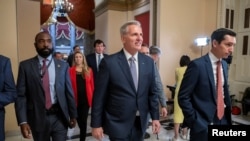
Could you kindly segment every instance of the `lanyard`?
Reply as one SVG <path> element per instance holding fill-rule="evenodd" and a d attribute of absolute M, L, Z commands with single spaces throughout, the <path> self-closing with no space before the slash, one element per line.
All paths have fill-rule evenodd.
<path fill-rule="evenodd" d="M 48 64 L 47 66 L 46 64 L 46 69 L 43 69 L 41 64 L 39 62 L 40 73 L 40 77 L 43 78 L 43 77 L 45 74 L 45 73 L 48 69 L 51 64 L 52 60 L 52 57 Z"/>

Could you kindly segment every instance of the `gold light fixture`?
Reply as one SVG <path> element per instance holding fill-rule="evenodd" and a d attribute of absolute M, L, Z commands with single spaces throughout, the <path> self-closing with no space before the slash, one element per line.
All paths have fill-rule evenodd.
<path fill-rule="evenodd" d="M 67 0 L 55 0 L 54 3 L 53 7 L 56 13 L 57 12 L 60 14 L 62 14 L 57 16 L 63 16 L 67 13 L 70 13 L 74 8 L 73 4 Z"/>
<path fill-rule="evenodd" d="M 53 24 L 57 22 L 57 17 L 66 17 L 68 13 L 72 12 L 72 11 L 74 8 L 73 4 L 67 0 L 43 0 L 43 5 L 50 5 L 52 8 L 52 12 L 49 18 L 46 23 L 46 24 L 51 25 L 49 24 Z"/>

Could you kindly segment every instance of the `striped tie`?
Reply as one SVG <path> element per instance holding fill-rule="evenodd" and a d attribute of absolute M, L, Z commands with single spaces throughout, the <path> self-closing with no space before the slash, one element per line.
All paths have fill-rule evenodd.
<path fill-rule="evenodd" d="M 47 59 L 44 59 L 43 62 L 42 70 L 43 74 L 42 78 L 43 86 L 45 94 L 45 101 L 46 101 L 45 103 L 46 109 L 50 109 L 50 108 L 52 105 L 50 93 L 49 77 L 49 74 L 48 69 L 46 65 L 46 63 Z"/>

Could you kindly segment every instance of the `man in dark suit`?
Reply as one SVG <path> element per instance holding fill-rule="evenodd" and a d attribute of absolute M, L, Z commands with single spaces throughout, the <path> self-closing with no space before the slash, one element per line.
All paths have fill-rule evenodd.
<path fill-rule="evenodd" d="M 5 126 L 4 128 L 5 122 L 5 106 L 15 101 L 15 100 L 17 96 L 16 91 L 16 87 L 12 71 L 10 59 L 2 55 L 0 55 L 0 141 L 4 141 L 5 139 Z"/>
<path fill-rule="evenodd" d="M 129 21 L 120 28 L 121 39 L 123 44 L 123 48 L 121 51 L 106 57 L 102 60 L 100 65 L 96 80 L 92 107 L 91 118 L 92 135 L 97 139 L 100 140 L 104 137 L 104 133 L 106 133 L 111 141 L 142 141 L 148 122 L 147 117 L 149 112 L 152 119 L 152 130 L 155 134 L 159 132 L 160 128 L 159 115 L 158 96 L 155 79 L 155 70 L 154 61 L 149 57 L 137 52 L 140 50 L 143 39 L 142 36 L 142 29 L 140 23 L 137 21 Z"/>
<path fill-rule="evenodd" d="M 233 52 L 234 47 L 236 43 L 236 33 L 227 29 L 221 28 L 214 31 L 211 36 L 211 42 L 212 46 L 211 51 L 207 54 L 199 58 L 192 61 L 188 66 L 183 78 L 182 83 L 180 87 L 178 100 L 179 104 L 182 109 L 186 123 L 190 128 L 190 141 L 208 141 L 208 125 L 231 125 L 231 107 L 229 91 L 228 86 L 228 74 L 227 63 L 221 58 L 225 58 Z M 217 94 L 222 94 L 221 102 L 223 105 L 217 108 L 217 104 L 219 97 L 217 99 Z M 219 60 L 222 64 L 222 68 L 217 70 L 217 63 Z M 220 91 L 222 88 L 222 92 L 217 92 L 217 87 Z M 222 76 L 222 81 L 216 81 L 219 80 Z M 216 74 L 221 74 L 217 78 Z M 222 109 L 222 113 L 218 112 Z"/>
<path fill-rule="evenodd" d="M 38 55 L 34 57 L 24 61 L 20 62 L 17 83 L 17 91 L 18 97 L 15 104 L 15 108 L 18 124 L 20 126 L 23 137 L 29 139 L 33 137 L 34 141 L 50 141 L 50 137 L 54 141 L 66 141 L 67 137 L 67 131 L 68 127 L 72 128 L 75 127 L 77 114 L 76 105 L 73 96 L 73 92 L 68 70 L 70 66 L 65 62 L 61 60 L 53 59 L 52 54 L 53 50 L 51 38 L 50 34 L 46 32 L 41 32 L 36 35 L 34 44 Z M 43 83 L 48 81 L 47 85 Z M 45 76 L 48 76 L 47 80 Z"/>
<path fill-rule="evenodd" d="M 157 66 L 154 67 L 156 67 L 155 70 L 156 68 L 155 75 L 156 83 L 157 83 L 156 87 L 158 88 L 159 92 L 159 102 L 161 106 L 161 116 L 163 117 L 167 117 L 167 109 L 166 100 L 167 102 L 166 98 L 165 93 L 164 93 L 162 84 L 159 72 Z M 161 52 L 160 48 L 159 48 L 156 46 L 151 46 L 149 49 L 149 46 L 145 43 L 143 43 L 140 50 L 139 51 L 139 52 L 149 56 L 154 60 L 155 64 L 156 64 L 159 59 Z M 149 133 L 146 133 L 144 137 L 146 139 L 150 137 Z M 149 116 L 148 118 L 150 118 Z"/>
<path fill-rule="evenodd" d="M 109 56 L 106 54 L 104 54 L 104 51 L 106 47 L 103 41 L 99 39 L 98 39 L 96 40 L 95 40 L 94 44 L 94 48 L 95 52 L 86 56 L 87 62 L 89 67 L 90 66 L 92 68 L 94 75 L 94 79 L 95 79 L 97 74 L 100 62 L 103 58 Z"/>
<path fill-rule="evenodd" d="M 76 52 L 81 51 L 81 49 L 79 45 L 75 45 L 73 48 L 73 53 L 72 53 L 68 56 L 67 61 L 70 67 L 72 67 L 73 59 L 75 51 Z"/>

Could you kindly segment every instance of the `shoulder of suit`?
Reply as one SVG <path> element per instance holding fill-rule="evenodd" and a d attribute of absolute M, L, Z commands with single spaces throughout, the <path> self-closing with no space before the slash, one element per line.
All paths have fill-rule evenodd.
<path fill-rule="evenodd" d="M 0 59 L 1 61 L 5 60 L 9 60 L 9 58 L 5 56 L 1 55 L 0 54 Z"/>
<path fill-rule="evenodd" d="M 55 63 L 65 64 L 69 64 L 65 61 L 56 59 L 53 59 Z"/>
<path fill-rule="evenodd" d="M 94 54 L 96 53 L 92 53 L 87 55 L 86 54 L 86 58 L 90 58 L 96 55 Z"/>
<path fill-rule="evenodd" d="M 32 63 L 36 62 L 34 63 L 39 63 L 39 58 L 38 60 L 37 56 L 34 56 L 34 57 L 26 59 L 20 62 L 20 64 Z"/>

